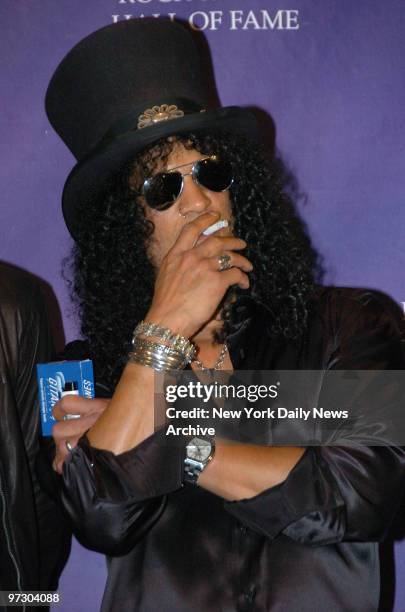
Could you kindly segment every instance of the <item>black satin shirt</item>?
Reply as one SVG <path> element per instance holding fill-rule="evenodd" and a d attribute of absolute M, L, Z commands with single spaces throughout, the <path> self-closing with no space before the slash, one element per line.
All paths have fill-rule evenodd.
<path fill-rule="evenodd" d="M 405 481 L 405 451 L 399 447 L 308 447 L 285 481 L 250 499 L 228 502 L 199 487 L 183 484 L 182 453 L 159 443 L 160 431 L 135 448 L 118 456 L 91 448 L 84 436 L 64 466 L 63 502 L 74 523 L 77 536 L 86 546 L 109 555 L 109 572 L 102 608 L 106 612 L 204 612 L 263 611 L 282 612 L 372 612 L 379 607 L 379 565 L 378 542 L 382 540 L 395 513 Z M 308 328 L 299 345 L 269 338 L 265 311 L 251 303 L 246 305 L 239 330 L 228 341 L 234 369 L 403 369 L 399 322 L 384 296 L 369 291 L 325 288 L 320 290 L 313 302 Z"/>

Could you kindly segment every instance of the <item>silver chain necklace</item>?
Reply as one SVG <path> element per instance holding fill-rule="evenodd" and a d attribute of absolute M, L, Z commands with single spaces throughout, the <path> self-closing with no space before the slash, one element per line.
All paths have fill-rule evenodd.
<path fill-rule="evenodd" d="M 228 351 L 228 347 L 226 343 L 227 342 L 225 342 L 222 348 L 219 356 L 216 362 L 213 366 L 209 368 L 204 365 L 200 360 L 196 359 L 193 360 L 193 361 L 201 371 L 220 370 L 222 366 Z"/>

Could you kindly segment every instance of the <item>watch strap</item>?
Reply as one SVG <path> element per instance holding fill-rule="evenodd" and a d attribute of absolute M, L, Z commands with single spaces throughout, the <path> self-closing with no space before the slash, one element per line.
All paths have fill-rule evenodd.
<path fill-rule="evenodd" d="M 195 461 L 191 459 L 186 457 L 184 464 L 184 478 L 185 482 L 192 484 L 197 484 L 198 479 L 205 466 L 204 464 Z"/>

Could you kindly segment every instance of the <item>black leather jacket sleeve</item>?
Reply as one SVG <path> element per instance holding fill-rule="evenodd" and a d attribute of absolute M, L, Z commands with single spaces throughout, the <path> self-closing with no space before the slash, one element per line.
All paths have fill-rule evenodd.
<path fill-rule="evenodd" d="M 39 485 L 35 464 L 42 442 L 36 376 L 36 363 L 50 361 L 53 355 L 53 345 L 47 318 L 47 312 L 38 282 L 32 275 L 0 262 L 0 365 L 1 375 L 0 398 L 0 444 L 1 488 L 3 493 L 1 515 L 3 519 L 2 537 L 7 537 L 8 546 L 0 546 L 0 582 L 4 588 L 43 589 L 56 588 L 59 575 L 68 555 L 70 538 L 65 521 L 59 509 Z"/>

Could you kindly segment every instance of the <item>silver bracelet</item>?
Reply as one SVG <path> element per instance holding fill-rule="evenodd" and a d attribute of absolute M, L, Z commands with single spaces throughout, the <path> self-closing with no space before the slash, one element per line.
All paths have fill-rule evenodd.
<path fill-rule="evenodd" d="M 177 370 L 182 369 L 188 364 L 188 358 L 184 353 L 169 346 L 138 338 L 137 337 L 133 343 L 134 350 L 129 354 L 128 358 L 129 362 L 136 363 L 150 367 L 158 371 Z"/>
<path fill-rule="evenodd" d="M 148 356 L 140 354 L 134 353 L 130 353 L 128 360 L 129 362 L 141 365 L 152 368 L 156 371 L 165 371 L 182 369 L 174 364 L 172 365 L 165 360 L 160 360 L 152 355 L 153 356 Z"/>
<path fill-rule="evenodd" d="M 134 344 L 139 337 L 140 336 L 148 337 L 152 336 L 163 341 L 168 343 L 174 349 L 183 353 L 189 364 L 192 361 L 196 353 L 196 349 L 189 339 L 179 334 L 172 332 L 169 328 L 165 328 L 153 323 L 141 321 L 134 330 L 132 343 Z"/>
<path fill-rule="evenodd" d="M 150 367 L 158 371 L 181 370 L 184 367 L 183 362 L 173 361 L 170 359 L 165 358 L 165 359 L 160 358 L 152 353 L 151 354 L 131 352 L 128 358 L 128 362 L 135 363 L 149 367 Z"/>

